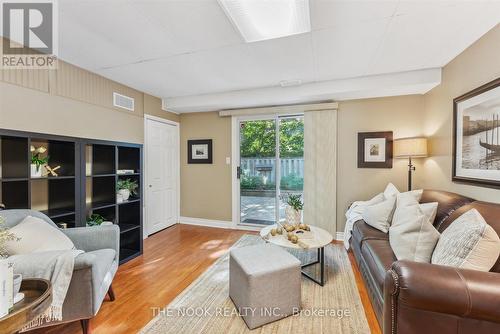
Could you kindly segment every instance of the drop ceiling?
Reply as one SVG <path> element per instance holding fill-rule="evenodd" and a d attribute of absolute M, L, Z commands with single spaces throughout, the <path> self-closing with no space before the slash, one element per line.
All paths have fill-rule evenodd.
<path fill-rule="evenodd" d="M 440 82 L 434 73 L 428 80 L 428 85 L 417 82 L 414 88 L 383 87 L 384 78 L 400 72 L 418 73 L 427 69 L 439 69 L 500 22 L 500 1 L 360 1 L 310 0 L 311 32 L 282 38 L 246 44 L 216 0 L 85 0 L 79 1 L 59 0 L 60 58 L 74 64 L 135 88 L 165 99 L 169 108 L 179 112 L 200 111 L 270 104 L 294 103 L 328 99 L 355 98 L 355 88 L 341 96 L 333 88 L 331 92 L 324 87 L 342 86 L 345 81 L 360 80 L 374 78 L 383 85 L 372 92 L 363 92 L 359 97 L 408 93 L 423 93 Z M 280 88 L 280 81 L 301 81 L 301 86 Z M 315 93 L 315 85 L 322 85 L 321 95 Z"/>

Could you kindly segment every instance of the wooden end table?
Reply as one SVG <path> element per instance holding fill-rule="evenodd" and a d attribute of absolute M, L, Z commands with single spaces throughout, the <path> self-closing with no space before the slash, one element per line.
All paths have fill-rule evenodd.
<path fill-rule="evenodd" d="M 0 319 L 0 334 L 9 334 L 16 333 L 20 330 L 27 324 L 48 309 L 52 302 L 52 287 L 50 281 L 43 279 L 24 279 L 21 284 L 20 292 L 24 293 L 24 299 L 14 305 L 13 310 L 7 315 L 1 318 Z"/>
<path fill-rule="evenodd" d="M 275 224 L 262 228 L 259 235 L 267 242 L 283 247 L 302 250 L 317 249 L 317 259 L 309 263 L 300 265 L 302 269 L 316 264 L 320 264 L 320 275 L 319 279 L 314 277 L 302 270 L 302 275 L 323 287 L 325 282 L 324 257 L 324 247 L 331 243 L 333 236 L 327 231 L 318 227 L 309 225 L 310 229 L 313 234 L 315 239 L 308 243 L 309 248 L 304 248 L 297 244 L 290 242 L 287 238 L 285 230 L 282 235 L 271 236 L 270 231 L 274 228 L 279 227 Z M 270 236 L 267 239 L 266 236 Z"/>

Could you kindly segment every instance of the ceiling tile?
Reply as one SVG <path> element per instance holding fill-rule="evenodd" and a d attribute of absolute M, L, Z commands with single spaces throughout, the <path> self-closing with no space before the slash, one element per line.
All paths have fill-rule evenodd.
<path fill-rule="evenodd" d="M 430 5 L 425 8 L 419 8 L 415 13 L 395 16 L 391 21 L 387 31 L 370 68 L 368 74 L 386 73 L 444 66 L 447 62 L 457 55 L 457 50 L 462 50 L 472 42 L 465 33 L 458 33 L 464 28 L 477 39 L 486 31 L 483 20 L 492 15 L 487 12 L 485 5 L 469 2 L 463 2 L 458 5 L 435 7 Z"/>
<path fill-rule="evenodd" d="M 316 61 L 316 80 L 324 80 L 359 76 L 365 74 L 372 59 L 380 43 L 386 29 L 389 19 L 382 19 L 374 21 L 369 21 L 361 23 L 326 29 L 313 32 L 313 48 Z"/>
<path fill-rule="evenodd" d="M 175 42 L 178 49 L 178 53 L 190 52 L 209 49 L 243 43 L 243 39 L 235 29 L 216 0 L 190 1 L 150 1 L 132 0 L 133 6 L 156 26 L 161 25 L 164 31 L 168 32 Z"/>
<path fill-rule="evenodd" d="M 398 0 L 366 0 L 362 1 L 344 0 L 311 0 L 310 5 L 312 30 L 317 30 L 331 27 L 347 25 L 372 20 L 377 20 L 383 18 L 388 18 L 393 15 L 398 5 Z"/>

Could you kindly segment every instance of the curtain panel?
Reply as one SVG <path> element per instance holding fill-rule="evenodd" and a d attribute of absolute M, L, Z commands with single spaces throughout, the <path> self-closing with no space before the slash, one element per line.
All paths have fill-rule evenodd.
<path fill-rule="evenodd" d="M 337 109 L 329 109 L 331 110 L 306 111 L 304 118 L 304 223 L 317 226 L 330 232 L 335 238 L 336 232 L 336 177 L 337 155 Z"/>

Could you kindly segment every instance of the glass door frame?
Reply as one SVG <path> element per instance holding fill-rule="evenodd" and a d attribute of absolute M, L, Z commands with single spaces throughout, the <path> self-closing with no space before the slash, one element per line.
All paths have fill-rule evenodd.
<path fill-rule="evenodd" d="M 232 164 L 231 168 L 232 174 L 232 222 L 233 228 L 255 230 L 259 230 L 266 226 L 259 224 L 241 223 L 241 197 L 240 178 L 238 178 L 238 170 L 241 161 L 240 152 L 240 124 L 246 121 L 271 120 L 275 120 L 275 139 L 276 143 L 275 158 L 275 217 L 276 221 L 280 221 L 280 201 L 279 197 L 280 193 L 281 169 L 280 146 L 280 119 L 298 117 L 304 117 L 304 113 L 274 113 L 243 116 L 232 116 Z"/>

